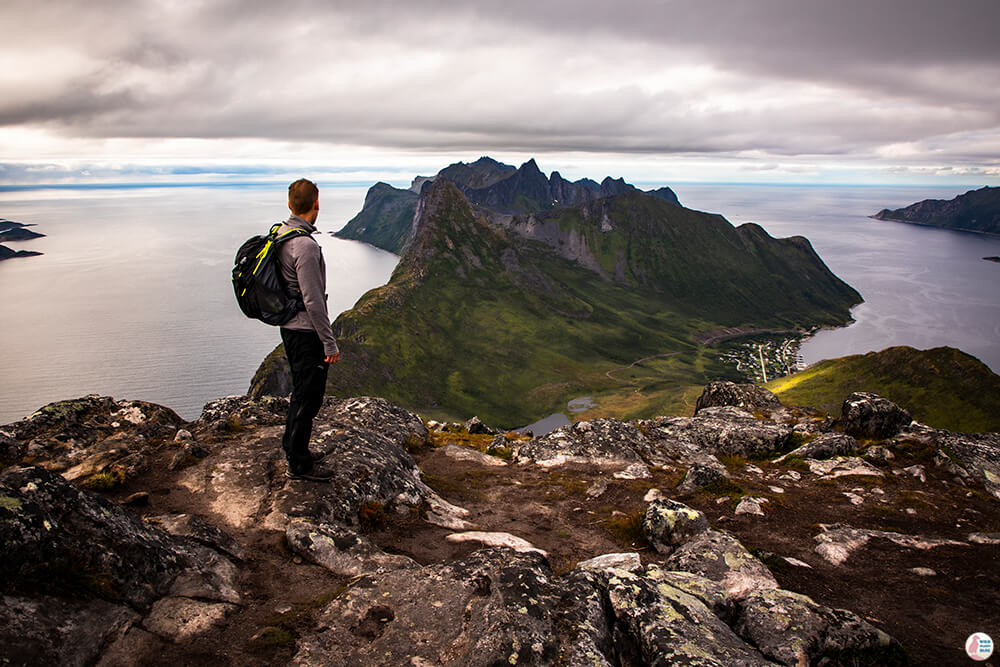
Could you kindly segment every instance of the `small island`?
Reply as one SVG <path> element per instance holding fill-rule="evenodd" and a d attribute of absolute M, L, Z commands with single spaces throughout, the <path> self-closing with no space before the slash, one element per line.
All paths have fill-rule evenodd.
<path fill-rule="evenodd" d="M 991 234 L 1000 234 L 1000 187 L 986 187 L 968 192 L 950 200 L 928 199 L 897 210 L 884 209 L 870 217 L 874 219 L 933 226 L 957 230 Z"/>
<path fill-rule="evenodd" d="M 0 242 L 15 242 L 32 240 L 44 237 L 44 234 L 27 229 L 31 225 L 12 221 L 4 219 L 0 219 Z M 15 251 L 3 245 L 0 245 L 0 261 L 13 258 L 35 256 L 44 254 L 36 251 L 24 250 Z"/>

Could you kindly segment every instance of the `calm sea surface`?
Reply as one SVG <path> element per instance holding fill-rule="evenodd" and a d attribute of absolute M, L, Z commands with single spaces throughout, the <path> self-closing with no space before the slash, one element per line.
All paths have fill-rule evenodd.
<path fill-rule="evenodd" d="M 31 242 L 7 244 L 10 248 L 39 250 L 45 255 L 0 262 L 0 347 L 4 352 L 3 378 L 0 382 L 0 425 L 20 418 L 47 403 L 92 393 L 152 401 L 171 407 L 186 419 L 196 418 L 205 402 L 226 395 L 245 393 L 258 364 L 280 341 L 278 329 L 244 317 L 235 304 L 230 277 L 235 251 L 248 236 L 266 232 L 271 223 L 287 217 L 285 185 L 272 188 L 177 188 L 74 191 L 0 192 L 0 217 L 37 226 L 31 228 L 48 236 Z M 331 318 L 351 307 L 364 292 L 387 282 L 398 257 L 364 244 L 335 239 L 325 232 L 341 228 L 362 206 L 366 188 L 323 188 L 318 238 L 325 251 Z"/>
<path fill-rule="evenodd" d="M 741 186 L 680 185 L 674 188 L 684 206 L 723 214 L 733 225 L 756 221 L 774 237 L 806 236 L 830 269 L 860 292 L 866 301 L 851 312 L 856 322 L 849 327 L 819 332 L 802 345 L 803 360 L 808 364 L 828 358 L 879 350 L 899 344 L 922 349 L 948 345 L 970 353 L 1000 374 L 1000 263 L 984 261 L 985 256 L 1000 256 L 1000 237 L 868 219 L 882 208 L 896 209 L 927 198 L 950 199 L 972 188 L 887 187 Z"/>
<path fill-rule="evenodd" d="M 284 187 L 0 191 L 0 217 L 34 225 L 46 238 L 8 246 L 41 251 L 43 256 L 0 262 L 0 347 L 5 353 L 0 390 L 0 425 L 20 418 L 49 402 L 94 393 L 163 403 L 191 420 L 210 399 L 245 392 L 259 362 L 279 341 L 277 329 L 247 319 L 236 309 L 229 278 L 235 249 L 247 238 L 286 216 Z M 925 348 L 943 345 L 959 347 L 1000 371 L 1000 265 L 981 258 L 1000 254 L 1000 239 L 867 219 L 882 207 L 900 207 L 928 197 L 951 198 L 969 188 L 925 188 L 681 185 L 673 187 L 685 206 L 723 214 L 733 223 L 758 222 L 774 236 L 805 235 L 834 272 L 860 291 L 867 302 L 854 310 L 854 326 L 820 333 L 802 347 L 806 362 L 904 344 Z M 351 307 L 365 291 L 385 283 L 397 261 L 396 256 L 359 243 L 337 240 L 324 232 L 338 229 L 360 209 L 367 188 L 326 188 L 322 191 L 319 239 L 327 259 L 331 317 Z"/>

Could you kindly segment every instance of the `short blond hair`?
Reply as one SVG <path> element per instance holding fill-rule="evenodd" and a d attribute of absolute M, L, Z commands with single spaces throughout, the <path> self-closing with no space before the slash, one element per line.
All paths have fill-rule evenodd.
<path fill-rule="evenodd" d="M 316 184 L 306 179 L 302 178 L 290 184 L 288 191 L 289 206 L 292 212 L 296 215 L 301 215 L 310 211 L 313 207 L 318 199 L 319 191 Z"/>

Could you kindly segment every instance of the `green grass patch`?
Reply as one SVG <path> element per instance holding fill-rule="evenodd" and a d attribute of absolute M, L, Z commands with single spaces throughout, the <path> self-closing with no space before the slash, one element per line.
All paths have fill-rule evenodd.
<path fill-rule="evenodd" d="M 908 410 L 917 420 L 937 428 L 963 432 L 1000 431 L 1000 378 L 977 359 L 953 348 L 941 347 L 924 351 L 902 346 L 862 355 L 854 355 L 821 362 L 793 375 L 775 380 L 764 385 L 786 403 L 812 406 L 839 417 L 843 400 L 853 392 L 862 391 L 877 393 Z"/>
<path fill-rule="evenodd" d="M 645 548 L 650 546 L 642 529 L 642 521 L 645 513 L 644 509 L 629 514 L 613 513 L 604 521 L 605 527 L 620 546 L 629 549 L 638 549 Z"/>

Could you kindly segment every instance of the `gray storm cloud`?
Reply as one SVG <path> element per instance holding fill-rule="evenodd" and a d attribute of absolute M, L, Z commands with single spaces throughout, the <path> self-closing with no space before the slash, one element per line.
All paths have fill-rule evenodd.
<path fill-rule="evenodd" d="M 683 0 L 630 2 L 433 2 L 156 2 L 84 3 L 7 1 L 0 10 L 6 40 L 0 47 L 0 128 L 43 128 L 69 137 L 230 138 L 324 141 L 396 149 L 537 150 L 691 153 L 759 152 L 776 155 L 878 155 L 894 145 L 936 146 L 936 155 L 996 165 L 997 155 L 982 157 L 969 138 L 994 146 L 1000 131 L 1000 48 L 993 32 L 1000 23 L 1000 4 L 992 0 L 960 0 L 950 3 L 903 0 L 761 0 L 754 2 L 710 3 Z"/>

